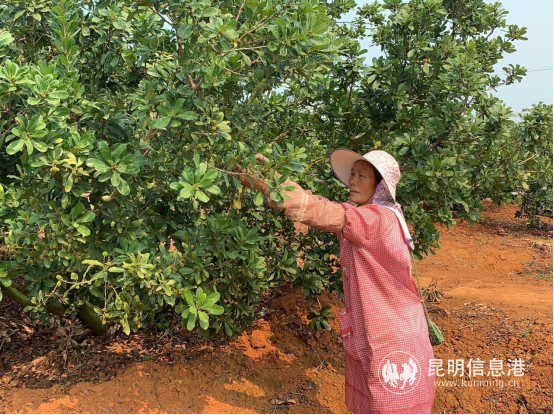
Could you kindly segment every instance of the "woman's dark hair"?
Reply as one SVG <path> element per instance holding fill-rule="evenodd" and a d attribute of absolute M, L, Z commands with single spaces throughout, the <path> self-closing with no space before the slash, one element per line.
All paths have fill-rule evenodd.
<path fill-rule="evenodd" d="M 374 175 L 374 176 L 376 179 L 376 183 L 378 184 L 383 180 L 382 176 L 378 170 L 370 162 L 366 160 L 361 160 L 359 161 L 364 161 L 372 168 Z"/>
<path fill-rule="evenodd" d="M 379 183 L 383 180 L 382 176 L 378 170 L 370 163 L 370 164 L 373 169 L 374 175 L 376 179 L 377 183 Z"/>

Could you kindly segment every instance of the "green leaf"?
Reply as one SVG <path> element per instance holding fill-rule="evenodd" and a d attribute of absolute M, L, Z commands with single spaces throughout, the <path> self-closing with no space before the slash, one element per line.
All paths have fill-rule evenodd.
<path fill-rule="evenodd" d="M 23 146 L 24 146 L 25 142 L 23 139 L 18 139 L 18 140 L 12 142 L 6 149 L 6 153 L 10 155 L 12 155 L 20 151 Z"/>
<path fill-rule="evenodd" d="M 47 280 L 43 280 L 43 284 L 47 287 L 49 288 L 53 287 L 56 283 L 51 279 L 45 279 Z"/>
<path fill-rule="evenodd" d="M 206 293 L 200 288 L 199 287 L 196 293 L 196 302 L 198 307 L 202 307 L 207 297 Z"/>
<path fill-rule="evenodd" d="M 79 218 L 78 221 L 80 223 L 87 223 L 93 221 L 96 216 L 94 212 L 90 211 L 89 211 Z"/>
<path fill-rule="evenodd" d="M 189 315 L 187 326 L 187 330 L 191 331 L 192 330 L 194 329 L 196 321 L 197 315 L 192 313 Z"/>
<path fill-rule="evenodd" d="M 166 303 L 173 306 L 175 305 L 176 297 L 175 295 L 166 295 L 165 297 Z"/>
<path fill-rule="evenodd" d="M 226 323 L 224 324 L 225 328 L 225 332 L 229 337 L 233 335 L 233 332 L 231 328 L 228 323 Z"/>
<path fill-rule="evenodd" d="M 42 121 L 42 117 L 38 112 L 29 120 L 28 127 L 28 132 L 32 138 L 42 138 L 48 133 L 45 129 L 47 125 Z"/>
<path fill-rule="evenodd" d="M 111 176 L 110 177 L 110 181 L 112 185 L 113 186 L 115 187 L 119 185 L 121 178 L 120 174 L 117 172 L 112 172 Z"/>
<path fill-rule="evenodd" d="M 59 100 L 65 99 L 69 98 L 69 95 L 67 91 L 61 90 L 57 90 L 50 93 L 49 98 L 53 98 Z"/>
<path fill-rule="evenodd" d="M 154 119 L 150 122 L 149 127 L 152 129 L 162 129 L 168 126 L 171 120 L 170 118 L 166 117 L 161 117 L 163 118 L 158 118 Z"/>
<path fill-rule="evenodd" d="M 221 193 L 221 191 L 219 187 L 215 185 L 213 185 L 208 187 L 207 187 L 203 189 L 205 192 L 208 192 L 214 195 L 217 195 Z"/>
<path fill-rule="evenodd" d="M 98 178 L 98 181 L 102 183 L 110 179 L 112 174 L 111 171 L 101 174 Z"/>
<path fill-rule="evenodd" d="M 213 183 L 214 179 L 210 177 L 209 178 L 207 173 L 198 183 L 199 186 L 204 188 L 207 187 L 208 187 Z"/>
<path fill-rule="evenodd" d="M 191 184 L 193 184 L 195 183 L 194 174 L 191 168 L 187 166 L 184 171 L 183 170 L 182 176 L 185 180 L 187 182 Z"/>
<path fill-rule="evenodd" d="M 140 173 L 141 169 L 140 165 L 134 164 L 127 164 L 126 167 L 126 174 L 132 175 L 136 175 Z"/>
<path fill-rule="evenodd" d="M 109 171 L 110 167 L 102 161 L 98 159 L 94 158 L 93 158 L 86 160 L 86 165 L 92 168 L 100 173 L 105 173 Z"/>
<path fill-rule="evenodd" d="M 216 304 L 213 305 L 205 308 L 203 308 L 211 314 L 214 315 L 220 315 L 224 313 L 224 309 L 223 307 Z"/>
<path fill-rule="evenodd" d="M 205 193 L 200 190 L 197 190 L 195 193 L 195 198 L 199 200 L 204 203 L 209 202 L 210 199 L 209 198 Z"/>
<path fill-rule="evenodd" d="M 256 207 L 257 206 L 261 206 L 264 202 L 264 197 L 262 193 L 261 192 L 257 192 L 255 196 L 253 201 Z"/>
<path fill-rule="evenodd" d="M 72 221 L 76 221 L 77 219 L 81 214 L 84 210 L 84 206 L 80 201 L 78 204 L 73 207 L 70 213 L 70 218 L 71 216 Z"/>
<path fill-rule="evenodd" d="M 180 182 L 183 187 L 180 192 L 178 196 L 182 199 L 186 199 L 190 198 L 193 194 L 194 193 L 194 189 L 190 184 L 186 183 Z"/>
<path fill-rule="evenodd" d="M 242 53 L 242 59 L 241 59 L 243 63 L 247 66 L 251 66 L 251 59 L 246 54 Z"/>
<path fill-rule="evenodd" d="M 124 333 L 128 335 L 130 334 L 130 327 L 126 316 L 122 321 L 122 325 Z"/>
<path fill-rule="evenodd" d="M 217 292 L 210 294 L 205 300 L 202 305 L 202 309 L 203 308 L 209 307 L 217 302 L 220 298 L 220 294 Z"/>
<path fill-rule="evenodd" d="M 13 37 L 8 31 L 3 31 L 1 32 L 0 33 L 0 47 L 2 47 L 10 44 L 13 43 L 14 38 Z"/>
<path fill-rule="evenodd" d="M 202 312 L 199 312 L 199 319 L 200 327 L 205 330 L 207 330 L 209 326 L 209 319 L 208 315 Z M 205 320 L 200 316 L 205 315 L 207 320 Z"/>
<path fill-rule="evenodd" d="M 188 24 L 184 24 L 182 23 L 177 31 L 177 35 L 182 39 L 187 39 L 190 35 L 192 31 L 193 27 L 192 25 Z"/>
<path fill-rule="evenodd" d="M 204 9 L 202 13 L 202 18 L 211 17 L 217 15 L 219 11 L 218 10 L 217 8 L 213 7 L 209 7 L 205 9 Z"/>
<path fill-rule="evenodd" d="M 29 155 L 31 155 L 33 153 L 34 147 L 32 141 L 30 139 L 26 139 L 25 142 L 26 149 Z"/>
<path fill-rule="evenodd" d="M 206 187 L 210 186 L 217 177 L 218 173 L 214 170 L 209 170 L 203 175 L 202 179 L 198 183 L 200 187 Z"/>
<path fill-rule="evenodd" d="M 429 72 L 429 65 L 426 63 L 424 63 L 423 68 L 422 68 L 424 73 L 428 74 Z"/>
<path fill-rule="evenodd" d="M 196 184 L 197 183 L 198 183 L 204 175 L 205 174 L 207 169 L 207 165 L 204 163 L 200 163 L 194 174 Z"/>
<path fill-rule="evenodd" d="M 85 237 L 90 235 L 91 232 L 90 229 L 82 225 L 79 225 L 77 228 L 77 230 L 81 235 Z"/>
<path fill-rule="evenodd" d="M 45 143 L 41 142 L 40 142 L 33 140 L 32 142 L 34 147 L 40 152 L 46 152 L 48 148 L 48 147 Z"/>
<path fill-rule="evenodd" d="M 104 299 L 104 294 L 97 288 L 93 286 L 91 286 L 89 287 L 89 291 L 93 296 Z"/>
<path fill-rule="evenodd" d="M 114 28 L 120 30 L 122 30 L 126 28 L 126 23 L 120 20 L 115 20 L 113 23 Z"/>
<path fill-rule="evenodd" d="M 224 32 L 224 37 L 225 35 L 228 39 L 232 39 L 232 40 L 240 38 L 239 37 L 239 33 L 236 31 L 232 29 L 229 29 Z"/>
<path fill-rule="evenodd" d="M 61 217 L 62 223 L 67 226 L 71 226 L 72 224 L 72 222 L 67 214 L 63 214 Z"/>
<path fill-rule="evenodd" d="M 196 306 L 193 295 L 188 289 L 185 289 L 184 293 L 184 297 L 188 305 L 192 307 L 195 306 Z"/>
<path fill-rule="evenodd" d="M 310 31 L 315 34 L 323 34 L 328 29 L 329 25 L 328 23 L 321 23 L 319 24 Z"/>
<path fill-rule="evenodd" d="M 39 104 L 41 101 L 41 99 L 33 97 L 29 97 L 27 100 L 28 104 L 33 106 Z"/>
<path fill-rule="evenodd" d="M 112 160 L 111 153 L 110 149 L 108 145 L 105 141 L 100 141 L 98 144 L 98 149 L 102 158 L 103 158 L 105 162 L 111 161 Z"/>
<path fill-rule="evenodd" d="M 126 152 L 127 148 L 126 144 L 119 144 L 114 150 L 112 153 L 112 160 L 116 163 L 118 163 L 122 161 Z"/>
<path fill-rule="evenodd" d="M 197 119 L 197 115 L 195 112 L 191 111 L 187 111 L 177 115 L 177 119 L 178 118 L 185 120 L 189 120 L 192 121 Z"/>
<path fill-rule="evenodd" d="M 130 188 L 127 181 L 121 178 L 119 179 L 119 183 L 117 186 L 118 191 L 124 196 L 128 195 L 130 192 Z"/>

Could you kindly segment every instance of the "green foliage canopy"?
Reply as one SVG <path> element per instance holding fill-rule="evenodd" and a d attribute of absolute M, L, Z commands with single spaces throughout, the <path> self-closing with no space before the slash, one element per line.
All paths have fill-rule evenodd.
<path fill-rule="evenodd" d="M 492 73 L 494 64 L 506 53 L 514 52 L 513 41 L 524 39 L 525 29 L 507 25 L 501 4 L 478 1 L 391 0 L 362 7 L 353 26 L 338 23 L 341 14 L 355 6 L 353 1 L 282 0 L 240 1 L 235 0 L 149 1 L 9 0 L 0 5 L 0 155 L 2 166 L 0 214 L 7 260 L 0 265 L 0 286 L 11 287 L 13 276 L 23 274 L 31 315 L 46 317 L 48 305 L 54 302 L 73 309 L 90 308 L 104 322 L 118 322 L 127 333 L 148 324 L 169 308 L 180 314 L 187 329 L 234 336 L 250 324 L 264 292 L 289 278 L 310 298 L 323 290 L 341 289 L 339 275 L 330 271 L 336 264 L 337 244 L 333 237 L 313 230 L 298 234 L 283 216 L 265 207 L 260 194 L 244 190 L 233 173 L 236 162 L 255 165 L 254 154 L 261 152 L 272 158 L 272 164 L 258 167 L 268 176 L 272 200 L 282 201 L 288 176 L 317 193 L 336 199 L 344 194 L 325 161 L 332 148 L 345 147 L 364 152 L 377 147 L 393 153 L 401 163 L 404 175 L 398 194 L 414 231 L 420 255 L 439 246 L 435 223 L 453 225 L 453 211 L 462 219 L 477 221 L 483 196 L 501 202 L 530 177 L 527 167 L 541 140 L 528 140 L 525 155 L 516 152 L 508 164 L 502 151 L 518 147 L 510 112 L 489 90 L 521 80 L 526 71 L 518 65 L 507 67 L 504 79 Z M 367 35 L 384 53 L 367 67 L 358 40 Z M 320 327 L 325 327 L 326 313 L 313 311 Z M 491 36 L 500 29 L 504 36 Z"/>

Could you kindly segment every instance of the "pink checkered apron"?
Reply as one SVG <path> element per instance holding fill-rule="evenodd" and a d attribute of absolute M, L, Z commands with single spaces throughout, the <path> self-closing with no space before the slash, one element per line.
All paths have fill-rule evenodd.
<path fill-rule="evenodd" d="M 336 234 L 339 240 L 346 308 L 338 315 L 345 352 L 346 405 L 354 413 L 431 413 L 435 394 L 434 375 L 429 376 L 429 360 L 434 357 L 419 293 L 410 274 L 410 254 L 398 219 L 391 210 L 377 205 L 356 206 L 344 202 L 345 218 L 343 229 Z"/>

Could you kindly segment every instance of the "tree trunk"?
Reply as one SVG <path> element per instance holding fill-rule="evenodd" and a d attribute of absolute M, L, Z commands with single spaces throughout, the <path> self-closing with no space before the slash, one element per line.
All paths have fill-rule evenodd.
<path fill-rule="evenodd" d="M 107 330 L 107 326 L 102 324 L 100 319 L 90 308 L 87 304 L 85 304 L 79 308 L 78 315 L 83 324 L 89 328 L 90 328 L 94 335 L 102 335 Z M 0 286 L 2 292 L 14 301 L 23 307 L 31 306 L 35 305 L 31 302 L 30 298 L 25 295 L 19 290 L 17 285 L 12 283 L 13 284 L 9 287 Z M 61 317 L 65 314 L 66 310 L 60 303 L 48 302 L 45 307 L 49 313 L 57 315 Z"/>
<path fill-rule="evenodd" d="M 87 302 L 78 308 L 78 315 L 81 321 L 96 335 L 101 335 L 107 330 L 108 326 L 103 324 L 97 314 L 93 312 Z"/>

